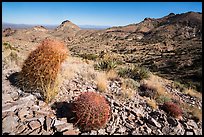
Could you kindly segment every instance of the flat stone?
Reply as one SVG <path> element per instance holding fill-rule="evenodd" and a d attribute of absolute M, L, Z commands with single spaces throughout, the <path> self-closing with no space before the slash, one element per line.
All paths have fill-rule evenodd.
<path fill-rule="evenodd" d="M 120 133 L 124 133 L 126 131 L 126 127 L 122 126 L 121 126 L 118 131 Z"/>
<path fill-rule="evenodd" d="M 183 126 L 179 123 L 173 130 L 174 134 L 177 135 L 184 135 L 185 131 L 185 129 L 181 127 Z"/>
<path fill-rule="evenodd" d="M 63 135 L 77 135 L 81 132 L 80 131 L 72 129 L 64 132 L 63 131 Z"/>
<path fill-rule="evenodd" d="M 19 99 L 19 93 L 17 92 L 12 92 L 10 95 L 13 100 L 15 101 Z"/>
<path fill-rule="evenodd" d="M 158 122 L 153 118 L 149 118 L 148 121 L 150 124 L 159 128 L 161 128 L 161 124 Z"/>
<path fill-rule="evenodd" d="M 61 132 L 66 131 L 64 130 L 69 130 L 73 129 L 73 124 L 69 123 L 64 123 L 66 124 L 63 124 L 55 126 L 56 130 L 56 131 Z"/>
<path fill-rule="evenodd" d="M 130 124 L 126 122 L 125 125 L 126 127 L 130 129 L 134 129 L 136 127 L 132 124 Z"/>
<path fill-rule="evenodd" d="M 65 121 L 55 120 L 53 126 L 56 126 L 61 125 L 67 123 Z"/>
<path fill-rule="evenodd" d="M 98 135 L 107 135 L 106 131 L 104 130 L 106 129 L 99 129 L 98 131 Z"/>
<path fill-rule="evenodd" d="M 53 122 L 52 118 L 48 117 L 46 117 L 45 120 L 46 125 L 47 129 L 45 130 L 50 130 L 50 129 L 52 126 L 52 120 Z"/>
<path fill-rule="evenodd" d="M 187 124 L 190 126 L 194 128 L 198 128 L 198 127 L 195 121 L 193 120 L 188 120 Z"/>
<path fill-rule="evenodd" d="M 8 102 L 12 102 L 13 100 L 9 94 L 2 94 L 2 104 L 4 104 Z"/>
<path fill-rule="evenodd" d="M 19 118 L 22 120 L 26 119 L 25 118 L 25 116 L 29 115 L 30 111 L 29 113 L 28 108 L 22 108 L 18 113 Z"/>
<path fill-rule="evenodd" d="M 19 134 L 22 133 L 25 129 L 26 131 L 26 127 L 28 127 L 22 124 L 20 125 L 18 125 L 16 129 L 16 134 Z"/>
<path fill-rule="evenodd" d="M 187 130 L 186 135 L 193 135 L 193 132 L 188 131 Z"/>
<path fill-rule="evenodd" d="M 97 135 L 97 131 L 95 130 L 91 130 L 90 135 Z"/>
<path fill-rule="evenodd" d="M 18 124 L 17 120 L 18 122 L 18 120 L 17 116 L 9 116 L 5 117 L 2 121 L 2 132 L 5 133 L 9 133 L 13 132 L 15 128 Z"/>
<path fill-rule="evenodd" d="M 28 124 L 32 131 L 33 130 L 34 130 L 41 127 L 41 123 L 39 121 L 35 120 L 34 121 L 30 121 L 29 124 Z"/>

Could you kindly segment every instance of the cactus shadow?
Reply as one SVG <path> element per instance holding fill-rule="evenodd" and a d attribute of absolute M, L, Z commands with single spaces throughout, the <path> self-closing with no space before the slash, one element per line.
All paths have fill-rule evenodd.
<path fill-rule="evenodd" d="M 74 123 L 75 119 L 75 115 L 72 111 L 73 107 L 73 103 L 63 102 L 56 102 L 52 104 L 51 108 L 54 110 L 55 110 L 57 118 L 67 118 L 67 122 L 70 123 Z"/>
<path fill-rule="evenodd" d="M 7 80 L 10 80 L 8 81 L 12 84 L 11 85 L 21 89 L 22 91 L 22 88 L 18 83 L 19 80 L 18 77 L 20 73 L 21 72 L 15 72 L 11 74 L 12 75 L 7 76 Z"/>

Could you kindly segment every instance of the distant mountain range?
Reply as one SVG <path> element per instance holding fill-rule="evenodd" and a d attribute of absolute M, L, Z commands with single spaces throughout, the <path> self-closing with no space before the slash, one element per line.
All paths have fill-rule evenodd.
<path fill-rule="evenodd" d="M 34 25 L 28 24 L 19 24 L 9 23 L 3 22 L 2 25 L 2 29 L 8 28 L 19 29 L 31 28 L 35 26 L 39 26 L 39 24 Z M 109 28 L 112 26 L 106 26 L 92 25 L 77 25 L 82 29 L 93 29 L 97 30 Z M 41 25 L 48 29 L 53 29 L 57 28 L 58 25 Z"/>

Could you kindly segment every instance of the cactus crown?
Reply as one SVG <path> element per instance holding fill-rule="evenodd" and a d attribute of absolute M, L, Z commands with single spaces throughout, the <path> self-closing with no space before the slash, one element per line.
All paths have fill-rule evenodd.
<path fill-rule="evenodd" d="M 75 100 L 74 101 L 74 105 L 73 112 L 75 113 L 76 117 L 75 121 L 75 125 L 78 125 L 81 130 L 86 131 L 90 131 L 88 130 L 103 128 L 106 124 L 108 121 L 110 117 L 110 107 L 108 103 L 105 98 L 98 93 L 92 92 L 85 92 L 78 96 L 79 97 Z"/>

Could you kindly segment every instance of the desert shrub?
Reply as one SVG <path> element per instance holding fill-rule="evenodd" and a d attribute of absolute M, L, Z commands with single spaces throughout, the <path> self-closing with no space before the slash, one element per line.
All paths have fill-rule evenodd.
<path fill-rule="evenodd" d="M 174 117 L 180 119 L 182 118 L 183 111 L 182 110 L 178 105 L 172 102 L 165 102 L 162 107 L 164 111 L 165 111 Z"/>
<path fill-rule="evenodd" d="M 118 71 L 118 75 L 125 78 L 131 78 L 135 80 L 137 80 L 146 79 L 150 77 L 150 72 L 147 68 L 143 67 L 140 67 L 136 65 L 132 66 L 134 67 L 130 67 L 120 68 Z"/>
<path fill-rule="evenodd" d="M 94 67 L 96 70 L 101 70 L 108 71 L 117 67 L 117 63 L 115 61 L 111 60 L 104 60 L 100 61 L 96 64 L 95 63 Z"/>
<path fill-rule="evenodd" d="M 73 110 L 72 110 L 76 117 L 75 118 L 75 125 L 78 125 L 81 130 L 84 131 L 90 131 L 88 130 L 103 128 L 106 124 L 108 121 L 110 117 L 110 107 L 108 103 L 105 98 L 98 93 L 92 92 L 85 92 L 81 94 L 74 100 L 73 105 Z"/>
<path fill-rule="evenodd" d="M 96 81 L 97 89 L 101 92 L 105 92 L 107 89 L 108 82 L 107 77 L 108 76 L 104 73 L 98 73 L 95 80 Z"/>
<path fill-rule="evenodd" d="M 148 79 L 150 76 L 150 72 L 148 68 L 142 67 L 141 67 L 139 71 L 139 78 L 142 79 Z"/>
<path fill-rule="evenodd" d="M 168 96 L 162 95 L 160 95 L 155 98 L 156 102 L 161 104 L 167 102 L 172 101 L 172 99 Z"/>
<path fill-rule="evenodd" d="M 68 50 L 67 49 L 64 45 L 64 44 L 58 41 L 50 39 L 45 39 L 37 48 L 37 49 L 31 52 L 28 57 L 24 62 L 22 69 L 22 70 L 19 75 L 19 83 L 18 83 L 23 90 L 33 92 L 37 91 L 41 92 L 45 100 L 47 95 L 56 95 L 51 93 L 46 93 L 48 92 L 52 92 L 54 91 L 50 89 L 53 89 L 59 72 L 61 65 L 61 64 L 67 57 Z"/>
<path fill-rule="evenodd" d="M 80 55 L 83 59 L 93 60 L 96 60 L 98 56 L 95 54 L 89 54 L 85 53 Z"/>
<path fill-rule="evenodd" d="M 153 99 L 149 99 L 149 97 L 146 101 L 148 105 L 149 106 L 154 110 L 158 108 L 156 101 Z"/>

